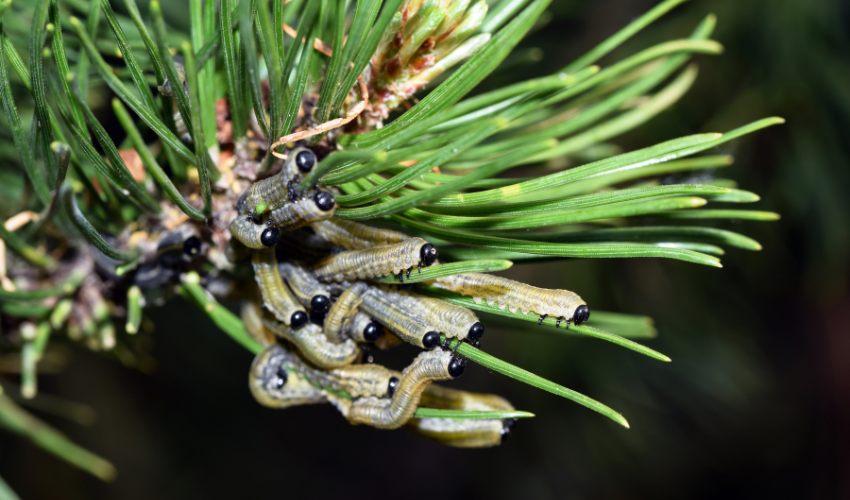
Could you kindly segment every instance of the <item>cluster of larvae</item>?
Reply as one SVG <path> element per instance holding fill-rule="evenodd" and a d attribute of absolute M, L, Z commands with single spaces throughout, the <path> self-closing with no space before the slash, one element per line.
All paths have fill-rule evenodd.
<path fill-rule="evenodd" d="M 512 421 L 476 419 L 414 418 L 417 407 L 473 411 L 508 411 L 512 406 L 499 396 L 449 389 L 431 383 L 460 377 L 467 361 L 449 347 L 452 340 L 479 344 L 485 328 L 472 310 L 421 294 L 403 283 L 406 277 L 437 262 L 438 250 L 426 240 L 398 232 L 335 218 L 335 194 L 317 187 L 301 190 L 301 180 L 316 164 L 316 155 L 307 147 L 291 150 L 279 173 L 253 183 L 237 201 L 238 216 L 230 223 L 231 235 L 248 249 L 259 293 L 256 302 L 244 305 L 241 316 L 248 332 L 266 348 L 256 358 L 250 372 L 250 389 L 256 400 L 267 407 L 279 408 L 327 402 L 333 404 L 348 421 L 389 430 L 408 425 L 424 435 L 457 447 L 481 447 L 498 445 L 513 425 Z M 505 308 L 555 316 L 567 323 L 581 323 L 589 317 L 589 308 L 579 296 L 566 290 L 547 290 L 488 274 L 469 273 L 434 279 L 427 284 Z M 401 373 L 371 362 L 371 351 L 390 348 L 403 342 L 423 349 Z M 398 279 L 399 285 L 381 285 L 372 280 L 392 275 Z"/>

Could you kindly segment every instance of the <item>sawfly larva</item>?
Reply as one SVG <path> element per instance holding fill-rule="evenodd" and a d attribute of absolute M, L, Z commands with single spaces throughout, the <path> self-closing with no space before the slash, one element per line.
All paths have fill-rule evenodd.
<path fill-rule="evenodd" d="M 349 421 L 356 424 L 364 424 L 383 429 L 395 429 L 407 423 L 413 415 L 418 405 L 422 394 L 433 381 L 453 379 L 463 372 L 462 362 L 452 352 L 440 350 L 421 352 L 408 367 L 406 367 L 399 378 L 399 382 L 391 398 L 381 398 L 371 397 L 358 399 L 352 402 L 347 412 L 343 412 Z"/>
<path fill-rule="evenodd" d="M 273 408 L 281 408 L 325 402 L 327 398 L 324 392 L 313 384 L 296 369 L 299 364 L 304 365 L 294 354 L 289 352 L 279 345 L 273 344 L 256 356 L 252 364 L 249 379 L 249 385 L 252 396 L 262 405 Z"/>
<path fill-rule="evenodd" d="M 273 210 L 300 197 L 300 192 L 296 184 L 300 181 L 300 174 L 311 171 L 316 162 L 316 156 L 311 150 L 304 148 L 298 148 L 291 152 L 278 174 L 255 182 L 242 194 L 237 203 L 237 211 L 242 215 L 249 215 L 255 218 L 260 216 L 267 211 Z"/>
<path fill-rule="evenodd" d="M 386 245 L 400 243 L 410 237 L 398 231 L 378 228 L 351 221 L 337 219 L 319 222 L 311 225 L 315 233 L 336 246 L 351 250 L 365 249 L 380 245 Z"/>
<path fill-rule="evenodd" d="M 421 319 L 418 314 L 404 305 L 392 300 L 388 295 L 381 290 L 374 288 L 370 288 L 362 296 L 361 310 L 385 326 L 403 341 L 426 349 L 430 349 L 437 346 L 440 340 L 440 334 Z"/>
<path fill-rule="evenodd" d="M 359 343 L 371 343 L 377 341 L 383 334 L 383 327 L 366 314 L 358 311 L 351 320 L 344 324 L 343 333 L 354 340 Z"/>
<path fill-rule="evenodd" d="M 567 290 L 538 288 L 527 284 L 506 278 L 482 273 L 465 273 L 436 279 L 432 284 L 436 287 L 471 297 L 477 302 L 484 302 L 513 312 L 518 310 L 526 314 L 532 312 L 541 316 L 541 321 L 548 316 L 557 317 L 556 327 L 563 321 L 580 325 L 590 317 L 590 309 L 579 295 Z"/>
<path fill-rule="evenodd" d="M 260 249 L 273 247 L 280 241 L 280 230 L 263 224 L 256 223 L 251 216 L 239 215 L 231 222 L 229 227 L 231 234 L 244 245 L 252 249 Z"/>
<path fill-rule="evenodd" d="M 421 434 L 451 446 L 469 448 L 491 447 L 501 444 L 515 425 L 515 419 L 502 420 L 496 419 L 458 419 L 424 418 L 425 419 L 411 419 L 410 426 Z M 468 411 L 511 411 L 515 408 L 505 399 L 496 395 L 471 392 L 443 387 L 433 384 L 422 394 L 420 405 L 425 407 Z"/>
<path fill-rule="evenodd" d="M 409 274 L 414 267 L 428 267 L 436 261 L 438 253 L 436 247 L 421 238 L 413 237 L 396 244 L 376 246 L 366 249 L 345 251 L 327 257 L 318 263 L 313 271 L 320 280 L 339 281 L 373 278 L 393 274 L 402 279 L 405 271 Z"/>
<path fill-rule="evenodd" d="M 357 311 L 357 307 L 361 304 L 362 300 L 361 296 L 366 291 L 367 287 L 364 283 L 356 283 L 344 290 L 331 307 L 326 316 L 323 327 L 325 333 L 329 339 L 338 341 L 343 339 L 342 331 L 345 324 L 353 318 Z"/>
<path fill-rule="evenodd" d="M 324 334 L 321 327 L 311 323 L 298 329 L 289 328 L 284 324 L 267 318 L 263 320 L 264 326 L 275 334 L 289 341 L 296 346 L 303 357 L 308 361 L 319 368 L 328 369 L 349 365 L 355 361 L 361 353 L 355 342 L 350 339 L 346 339 L 339 343 L 331 342 Z"/>
<path fill-rule="evenodd" d="M 333 216 L 336 206 L 334 196 L 328 191 L 317 190 L 310 196 L 305 196 L 272 209 L 268 216 L 267 224 L 283 231 L 291 231 L 318 221 L 326 220 Z"/>
<path fill-rule="evenodd" d="M 273 249 L 254 253 L 252 259 L 252 263 L 256 281 L 260 290 L 265 308 L 271 312 L 277 319 L 293 329 L 297 329 L 305 325 L 309 320 L 307 313 L 294 297 L 292 293 L 284 282 L 279 271 L 276 257 Z"/>
<path fill-rule="evenodd" d="M 317 369 L 304 362 L 294 353 L 288 351 L 285 347 L 276 344 L 268 347 L 255 358 L 251 373 L 251 385 L 262 391 L 273 392 L 275 397 L 256 398 L 264 405 L 275 407 L 291 406 L 293 404 L 280 405 L 279 401 L 287 399 L 286 394 L 289 390 L 286 386 L 295 377 L 302 379 L 318 390 L 323 392 L 322 398 L 336 394 L 353 399 L 368 397 L 389 398 L 394 394 L 399 382 L 398 374 L 380 365 L 372 364 L 356 364 L 328 370 Z M 305 392 L 296 385 L 299 395 Z M 265 403 L 270 400 L 274 402 L 271 406 Z M 280 379 L 285 383 L 281 384 L 275 378 Z"/>
<path fill-rule="evenodd" d="M 484 333 L 484 327 L 475 314 L 465 307 L 454 305 L 442 300 L 388 289 L 381 289 L 385 294 L 393 300 L 406 304 L 422 319 L 432 328 L 443 333 L 448 337 L 457 338 L 461 340 L 468 339 L 473 342 L 478 342 Z"/>
<path fill-rule="evenodd" d="M 320 282 L 314 277 L 312 273 L 298 264 L 284 262 L 279 264 L 279 269 L 285 281 L 293 292 L 302 305 L 309 306 L 312 320 L 320 322 L 331 306 L 330 291 Z"/>

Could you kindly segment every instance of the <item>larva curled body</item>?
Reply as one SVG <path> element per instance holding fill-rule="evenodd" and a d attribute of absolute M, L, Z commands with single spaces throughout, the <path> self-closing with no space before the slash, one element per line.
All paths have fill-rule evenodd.
<path fill-rule="evenodd" d="M 378 228 L 348 220 L 335 219 L 316 223 L 311 226 L 315 233 L 334 245 L 350 250 L 365 249 L 378 245 L 386 245 L 400 243 L 410 237 L 398 231 Z"/>
<path fill-rule="evenodd" d="M 310 323 L 298 329 L 293 329 L 281 323 L 268 319 L 264 319 L 264 326 L 276 335 L 285 339 L 295 345 L 303 357 L 312 364 L 323 369 L 337 368 L 351 364 L 360 356 L 360 351 L 355 342 L 349 339 L 336 343 L 329 341 L 318 325 Z"/>
<path fill-rule="evenodd" d="M 437 252 L 435 247 L 423 239 L 414 237 L 395 244 L 375 246 L 367 249 L 345 251 L 327 257 L 319 262 L 313 270 L 319 279 L 329 281 L 341 281 L 373 278 L 393 274 L 402 277 L 405 271 L 409 272 L 415 267 L 425 267 L 431 265 L 436 259 Z"/>
<path fill-rule="evenodd" d="M 433 381 L 446 380 L 453 378 L 449 371 L 449 366 L 453 360 L 453 354 L 447 351 L 436 350 L 420 353 L 402 373 L 399 379 L 399 383 L 391 398 L 378 398 L 372 397 L 362 398 L 352 402 L 347 412 L 343 411 L 347 419 L 354 424 L 364 424 L 383 429 L 393 429 L 401 427 L 411 419 L 419 403 L 422 394 Z"/>
<path fill-rule="evenodd" d="M 309 320 L 305 310 L 297 301 L 283 280 L 279 272 L 277 259 L 273 250 L 264 250 L 266 251 L 255 252 L 252 257 L 252 263 L 256 280 L 262 296 L 264 307 L 268 310 L 280 321 L 286 325 L 295 328 L 301 327 Z"/>
<path fill-rule="evenodd" d="M 589 319 L 590 311 L 584 300 L 577 294 L 567 290 L 538 288 L 530 285 L 503 277 L 480 273 L 466 273 L 435 279 L 432 284 L 436 287 L 471 297 L 477 302 L 482 301 L 513 312 L 534 313 L 542 317 L 551 316 L 558 318 L 559 322 L 564 321 L 579 324 Z"/>

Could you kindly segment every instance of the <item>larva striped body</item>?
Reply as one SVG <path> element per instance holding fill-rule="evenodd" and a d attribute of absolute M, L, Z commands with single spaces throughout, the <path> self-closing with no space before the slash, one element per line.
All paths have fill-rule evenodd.
<path fill-rule="evenodd" d="M 385 326 L 402 340 L 422 348 L 434 348 L 439 342 L 439 333 L 422 320 L 415 311 L 393 300 L 381 290 L 375 288 L 371 288 L 363 294 L 360 309 Z"/>
<path fill-rule="evenodd" d="M 336 206 L 333 195 L 326 191 L 316 190 L 306 195 L 271 209 L 268 215 L 267 225 L 285 231 L 291 231 L 318 221 L 322 221 L 330 218 L 334 215 Z"/>
<path fill-rule="evenodd" d="M 463 340 L 469 338 L 473 341 L 479 340 L 484 332 L 484 327 L 475 314 L 467 308 L 459 306 L 434 298 L 420 296 L 388 289 L 382 289 L 391 299 L 407 304 L 410 309 L 415 311 L 429 326 L 438 331 L 444 333 L 447 337 L 456 338 Z"/>
<path fill-rule="evenodd" d="M 316 162 L 315 154 L 307 148 L 298 148 L 291 152 L 278 174 L 255 182 L 242 195 L 237 203 L 237 209 L 240 214 L 245 215 L 257 216 L 267 211 L 271 211 L 288 203 L 301 196 L 297 186 L 301 173 L 307 173 L 312 169 Z"/>
<path fill-rule="evenodd" d="M 435 279 L 433 286 L 471 297 L 477 302 L 482 301 L 513 312 L 520 311 L 527 314 L 532 312 L 542 317 L 553 316 L 559 320 L 581 324 L 589 318 L 590 310 L 582 298 L 573 292 L 565 290 L 539 288 L 507 278 L 481 273 L 466 273 Z"/>
<path fill-rule="evenodd" d="M 410 272 L 414 267 L 423 267 L 431 265 L 436 259 L 437 253 L 436 248 L 422 238 L 408 238 L 402 242 L 389 245 L 377 246 L 367 249 L 346 251 L 326 257 L 314 267 L 314 272 L 319 279 L 329 281 L 341 281 L 374 278 L 391 274 L 402 276 L 404 271 Z"/>
<path fill-rule="evenodd" d="M 342 340 L 343 336 L 342 332 L 344 324 L 351 320 L 357 311 L 357 307 L 361 304 L 362 300 L 361 296 L 366 291 L 367 287 L 364 283 L 356 283 L 347 289 L 346 288 L 330 308 L 324 322 L 323 329 L 328 338 L 337 341 Z"/>
<path fill-rule="evenodd" d="M 312 227 L 316 234 L 335 245 L 349 250 L 366 249 L 378 245 L 386 245 L 398 243 L 410 238 L 403 233 L 393 230 L 377 228 L 351 221 L 337 219 L 324 221 L 313 224 Z"/>
<path fill-rule="evenodd" d="M 263 249 L 276 245 L 279 239 L 279 230 L 260 223 L 256 223 L 251 216 L 243 215 L 239 215 L 230 224 L 229 229 L 233 237 L 240 241 L 244 245 L 253 249 Z"/>
<path fill-rule="evenodd" d="M 456 360 L 451 352 L 440 350 L 435 350 L 420 353 L 402 373 L 399 379 L 399 383 L 392 398 L 379 398 L 371 397 L 358 399 L 351 404 L 346 416 L 349 421 L 355 424 L 364 424 L 383 429 L 393 429 L 398 428 L 408 422 L 413 415 L 419 403 L 421 395 L 430 384 L 434 381 L 451 379 L 455 377 L 450 373 L 450 365 Z"/>
<path fill-rule="evenodd" d="M 323 315 L 328 312 L 331 303 L 330 298 L 331 294 L 327 287 L 316 279 L 312 273 L 298 264 L 293 263 L 283 262 L 278 266 L 282 276 L 285 281 L 302 305 L 309 307 L 312 315 Z"/>
<path fill-rule="evenodd" d="M 354 341 L 347 339 L 339 343 L 330 342 L 322 331 L 321 327 L 312 323 L 307 324 L 299 329 L 292 329 L 281 323 L 266 319 L 263 325 L 277 335 L 289 341 L 296 346 L 303 357 L 312 364 L 323 369 L 331 369 L 352 364 L 361 352 Z"/>
<path fill-rule="evenodd" d="M 283 280 L 280 274 L 276 257 L 273 249 L 260 252 L 254 252 L 252 262 L 256 281 L 260 289 L 264 305 L 277 319 L 287 325 L 297 329 L 307 323 L 308 317 L 305 310 L 297 301 Z"/>

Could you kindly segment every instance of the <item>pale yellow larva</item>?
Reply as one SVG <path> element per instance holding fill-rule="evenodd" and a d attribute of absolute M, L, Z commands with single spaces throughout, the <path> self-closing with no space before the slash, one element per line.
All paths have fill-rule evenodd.
<path fill-rule="evenodd" d="M 399 243 L 410 237 L 397 231 L 379 228 L 351 221 L 340 219 L 333 219 L 311 224 L 315 233 L 334 245 L 350 250 L 365 249 L 378 245 L 385 245 Z"/>
<path fill-rule="evenodd" d="M 480 273 L 465 273 L 436 279 L 432 282 L 433 286 L 471 297 L 477 302 L 483 301 L 503 309 L 540 315 L 541 319 L 550 316 L 558 318 L 558 324 L 563 321 L 581 324 L 589 318 L 590 310 L 583 299 L 575 293 L 567 290 L 538 288 L 530 285 L 503 277 Z"/>
<path fill-rule="evenodd" d="M 401 242 L 388 245 L 375 246 L 367 249 L 346 251 L 331 255 L 320 261 L 314 268 L 314 272 L 319 279 L 327 281 L 342 281 L 373 278 L 393 274 L 402 279 L 405 271 L 410 272 L 413 268 L 430 266 L 437 259 L 437 249 L 422 238 L 409 238 Z"/>

